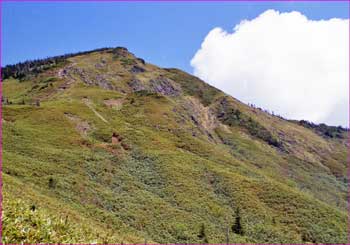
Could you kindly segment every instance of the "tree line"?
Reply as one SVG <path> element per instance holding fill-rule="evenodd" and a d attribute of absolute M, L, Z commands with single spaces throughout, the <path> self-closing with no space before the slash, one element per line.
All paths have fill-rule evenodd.
<path fill-rule="evenodd" d="M 348 131 L 348 129 L 341 126 L 329 126 L 323 123 L 320 124 L 316 124 L 305 120 L 301 120 L 300 119 L 299 124 L 305 127 L 313 130 L 317 133 L 328 138 L 346 138 L 346 134 L 343 134 Z"/>
<path fill-rule="evenodd" d="M 81 52 L 73 53 L 41 59 L 29 60 L 15 64 L 11 65 L 7 65 L 1 68 L 1 76 L 2 80 L 10 78 L 18 79 L 22 80 L 31 75 L 34 76 L 46 70 L 61 64 L 71 57 L 80 55 L 87 54 L 94 52 L 110 50 L 112 48 L 100 48 L 89 51 L 85 51 Z"/>

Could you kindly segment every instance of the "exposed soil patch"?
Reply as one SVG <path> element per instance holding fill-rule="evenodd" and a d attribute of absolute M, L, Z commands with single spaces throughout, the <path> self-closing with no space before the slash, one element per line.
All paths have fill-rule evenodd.
<path fill-rule="evenodd" d="M 120 110 L 122 107 L 124 100 L 122 99 L 110 99 L 108 100 L 104 100 L 104 104 L 107 106 L 117 110 Z"/>
<path fill-rule="evenodd" d="M 119 143 L 121 147 L 125 150 L 130 150 L 130 146 L 126 143 L 123 141 L 123 137 L 120 135 L 114 132 L 112 136 L 112 145 L 119 145 Z"/>
<path fill-rule="evenodd" d="M 81 136 L 85 137 L 87 136 L 89 131 L 90 131 L 92 127 L 88 122 L 81 119 L 77 116 L 69 113 L 65 113 L 65 116 L 70 120 L 76 125 L 76 129 L 79 133 Z"/>
<path fill-rule="evenodd" d="M 208 131 L 211 131 L 217 127 L 218 127 L 220 123 L 219 122 L 214 114 L 209 107 L 204 107 L 201 102 L 197 99 L 192 97 L 190 97 L 187 101 L 185 106 L 191 114 L 191 118 L 194 123 L 198 126 L 204 127 L 203 128 Z"/>

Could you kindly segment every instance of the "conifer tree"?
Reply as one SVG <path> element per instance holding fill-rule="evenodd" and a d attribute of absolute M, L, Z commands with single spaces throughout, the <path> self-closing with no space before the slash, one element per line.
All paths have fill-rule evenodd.
<path fill-rule="evenodd" d="M 205 226 L 203 223 L 200 228 L 199 235 L 198 233 L 198 238 L 204 242 L 206 245 L 208 242 L 207 236 L 206 233 Z"/>
<path fill-rule="evenodd" d="M 232 231 L 237 234 L 241 235 L 245 235 L 244 234 L 243 228 L 241 222 L 240 210 L 237 206 L 236 212 L 235 221 L 232 227 Z"/>

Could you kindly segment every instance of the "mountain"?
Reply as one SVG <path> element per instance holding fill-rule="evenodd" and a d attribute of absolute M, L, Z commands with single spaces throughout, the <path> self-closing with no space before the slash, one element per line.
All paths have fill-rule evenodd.
<path fill-rule="evenodd" d="M 308 122 L 287 120 L 243 103 L 193 76 L 177 69 L 164 69 L 148 63 L 132 54 L 127 49 L 118 47 L 102 49 L 22 63 L 2 68 L 3 116 L 3 243 L 250 243 L 347 243 L 347 187 L 348 179 L 346 174 L 347 130 Z"/>

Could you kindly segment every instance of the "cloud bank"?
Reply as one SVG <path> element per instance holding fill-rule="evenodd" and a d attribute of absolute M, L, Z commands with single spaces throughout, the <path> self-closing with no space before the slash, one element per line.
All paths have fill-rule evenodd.
<path fill-rule="evenodd" d="M 316 21 L 307 19 L 307 17 L 298 12 L 280 13 L 274 10 L 268 10 L 253 20 L 245 20 L 235 26 L 232 33 L 227 32 L 220 28 L 215 28 L 208 33 L 199 49 L 191 61 L 195 75 L 236 98 L 246 103 L 251 103 L 274 112 L 289 119 L 304 119 L 318 123 L 323 122 L 332 125 L 348 126 L 349 56 L 349 27 L 348 20 L 334 19 Z"/>

